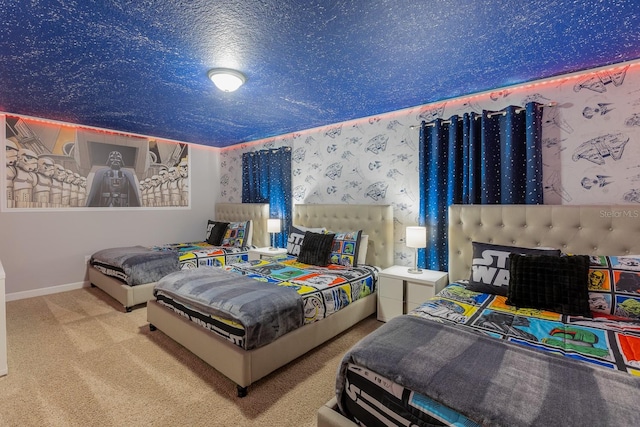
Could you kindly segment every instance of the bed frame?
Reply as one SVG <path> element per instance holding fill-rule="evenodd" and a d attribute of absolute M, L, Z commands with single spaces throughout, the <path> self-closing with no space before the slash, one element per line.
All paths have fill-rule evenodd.
<path fill-rule="evenodd" d="M 147 303 L 147 317 L 151 330 L 158 329 L 189 350 L 235 383 L 239 398 L 246 395 L 248 386 L 277 369 L 344 331 L 372 314 L 376 312 L 376 293 L 368 296 L 353 303 L 324 319 L 304 326 L 281 337 L 271 344 L 247 351 L 210 332 L 152 300 Z M 389 205 L 294 205 L 293 224 L 311 227 L 325 227 L 330 230 L 361 230 L 369 236 L 366 260 L 367 264 L 385 268 L 393 264 L 393 208 Z"/>
<path fill-rule="evenodd" d="M 613 205 L 583 206 L 576 205 L 453 205 L 449 207 L 448 218 L 449 266 L 449 283 L 470 278 L 472 261 L 472 241 L 486 242 L 495 244 L 526 247 L 551 247 L 560 249 L 566 253 L 593 255 L 627 255 L 640 254 L 640 207 Z M 318 410 L 317 427 L 353 427 L 357 425 L 338 412 L 335 396 Z"/>
<path fill-rule="evenodd" d="M 259 247 L 269 246 L 269 234 L 267 230 L 267 220 L 269 216 L 269 204 L 237 203 L 218 203 L 215 208 L 215 220 L 228 222 L 253 220 L 252 244 Z M 91 285 L 101 289 L 122 304 L 126 312 L 130 312 L 134 306 L 144 304 L 153 298 L 153 289 L 156 282 L 131 286 L 113 277 L 104 274 L 91 266 L 88 266 L 88 274 Z"/>

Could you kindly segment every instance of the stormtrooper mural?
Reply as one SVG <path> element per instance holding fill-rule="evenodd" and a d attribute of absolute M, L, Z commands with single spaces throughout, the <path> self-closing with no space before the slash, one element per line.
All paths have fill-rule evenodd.
<path fill-rule="evenodd" d="M 117 136 L 79 128 L 74 131 L 71 139 L 68 131 L 52 132 L 52 125 L 17 116 L 0 115 L 0 121 L 5 123 L 5 200 L 0 209 L 141 208 L 173 208 L 189 206 L 188 144 L 159 141 L 138 136 L 118 134 Z"/>

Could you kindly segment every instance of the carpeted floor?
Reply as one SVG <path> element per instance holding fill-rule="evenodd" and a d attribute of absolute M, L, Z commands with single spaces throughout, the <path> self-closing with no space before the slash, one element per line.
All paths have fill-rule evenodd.
<path fill-rule="evenodd" d="M 360 339 L 381 325 L 372 315 L 346 332 L 252 385 L 246 398 L 238 398 L 233 383 L 159 331 L 149 332 L 145 307 L 126 313 L 109 297 L 97 288 L 86 288 L 68 292 L 9 302 L 7 308 L 8 375 L 0 378 L 0 426 L 286 426 L 307 427 L 316 426 L 316 410 L 333 396 L 335 372 L 343 354 Z"/>

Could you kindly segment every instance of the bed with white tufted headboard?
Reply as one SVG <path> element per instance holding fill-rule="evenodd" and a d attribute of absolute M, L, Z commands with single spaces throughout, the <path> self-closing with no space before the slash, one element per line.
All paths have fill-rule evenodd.
<path fill-rule="evenodd" d="M 593 255 L 621 255 L 640 254 L 640 207 L 612 205 L 584 206 L 575 205 L 451 205 L 449 209 L 448 235 L 449 243 L 449 282 L 469 278 L 471 270 L 472 256 L 472 241 L 485 242 L 503 245 L 525 247 L 548 247 L 557 248 L 566 253 Z"/>
<path fill-rule="evenodd" d="M 251 231 L 252 245 L 260 247 L 269 245 L 269 235 L 267 231 L 267 220 L 269 216 L 269 204 L 260 203 L 216 203 L 214 219 L 217 221 L 232 222 L 252 221 Z M 125 307 L 125 311 L 129 312 L 134 306 L 140 306 L 153 298 L 153 291 L 156 281 L 152 281 L 132 286 L 89 265 L 88 274 L 91 285 L 101 289 Z M 205 229 L 203 224 L 202 229 Z"/>
<path fill-rule="evenodd" d="M 414 406 L 406 409 L 404 396 L 423 395 L 416 401 L 423 402 L 433 399 L 471 418 L 459 422 L 474 420 L 480 424 L 519 425 L 636 425 L 638 420 L 637 408 L 640 403 L 640 380 L 633 375 L 639 362 L 631 343 L 640 342 L 637 319 L 599 316 L 592 324 L 587 317 L 545 313 L 542 321 L 531 320 L 526 309 L 512 313 L 517 307 L 507 305 L 499 296 L 489 295 L 487 299 L 471 301 L 474 296 L 454 283 L 455 291 L 447 289 L 424 305 L 424 315 L 417 313 L 398 317 L 381 327 L 351 349 L 343 360 L 336 383 L 337 395 L 318 410 L 318 427 L 356 426 L 354 419 L 340 411 L 339 406 L 374 424 L 368 414 L 376 412 L 375 418 L 404 422 L 419 413 Z M 469 279 L 472 273 L 473 241 L 530 248 L 557 248 L 568 254 L 608 256 L 640 255 L 640 209 L 634 206 L 480 205 L 452 205 L 448 213 L 449 283 Z M 352 363 L 370 378 L 396 379 L 383 381 L 384 389 L 394 391 L 374 398 L 375 387 L 353 375 L 349 384 L 345 379 Z M 511 316 L 518 318 L 507 325 L 505 335 L 515 342 L 524 341 L 525 345 L 494 339 L 483 334 L 499 333 L 503 322 Z M 568 357 L 559 357 L 560 349 L 552 343 L 566 327 Z M 459 302 L 477 305 L 478 311 L 468 306 L 469 312 L 451 310 L 460 318 L 449 317 L 444 307 L 453 307 Z M 479 323 L 485 332 L 471 331 L 456 322 Z M 436 321 L 426 313 L 438 314 L 441 309 L 445 320 Z M 365 402 L 359 406 L 374 409 L 358 412 L 356 401 Z M 589 351 L 598 347 L 600 360 Z M 616 345 L 622 341 L 628 349 L 623 351 Z M 587 340 L 602 333 L 600 340 Z"/>
<path fill-rule="evenodd" d="M 281 336 L 269 344 L 249 350 L 244 349 L 214 334 L 197 324 L 167 308 L 157 301 L 152 300 L 147 303 L 147 318 L 152 329 L 157 328 L 188 349 L 234 382 L 238 389 L 238 396 L 246 394 L 249 385 L 351 327 L 365 318 L 375 313 L 377 293 L 373 293 L 354 301 L 322 320 L 307 324 Z M 384 269 L 393 263 L 393 208 L 389 205 L 332 205 L 310 204 L 293 206 L 293 225 L 312 227 L 320 227 L 336 232 L 344 232 L 360 230 L 369 236 L 366 260 L 366 264 Z"/>

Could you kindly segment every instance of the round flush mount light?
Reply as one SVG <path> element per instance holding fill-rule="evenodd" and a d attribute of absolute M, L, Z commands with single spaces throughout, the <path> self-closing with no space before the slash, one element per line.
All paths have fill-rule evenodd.
<path fill-rule="evenodd" d="M 232 92 L 236 90 L 246 82 L 246 77 L 240 72 L 232 69 L 222 68 L 215 68 L 208 71 L 208 78 L 221 90 L 227 92 Z"/>

